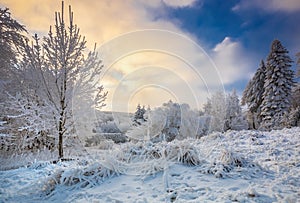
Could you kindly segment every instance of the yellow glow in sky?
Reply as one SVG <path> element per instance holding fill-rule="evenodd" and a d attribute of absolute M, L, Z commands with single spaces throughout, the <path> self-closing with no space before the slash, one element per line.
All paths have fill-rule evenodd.
<path fill-rule="evenodd" d="M 196 43 L 196 39 L 193 35 L 182 30 L 175 23 L 162 18 L 156 19 L 156 15 L 161 15 L 165 12 L 162 0 L 145 1 L 139 0 L 114 1 L 108 0 L 97 1 L 93 0 L 65 0 L 65 7 L 71 4 L 74 15 L 74 21 L 79 26 L 81 33 L 88 41 L 88 48 L 93 48 L 94 42 L 98 44 L 100 54 L 105 66 L 103 74 L 100 78 L 100 82 L 109 93 L 105 110 L 124 111 L 134 111 L 138 103 L 154 107 L 171 99 L 177 98 L 179 102 L 189 103 L 192 108 L 200 108 L 210 92 L 216 89 L 222 89 L 224 84 L 238 73 L 233 68 L 230 59 L 222 60 L 226 57 L 239 52 L 239 45 L 228 38 L 215 47 L 212 58 Z M 37 33 L 41 35 L 46 35 L 50 25 L 54 25 L 54 12 L 61 10 L 61 1 L 45 0 L 41 1 L 33 0 L 24 1 L 12 0 L 3 0 L 0 5 L 10 8 L 13 17 L 26 26 L 30 33 Z M 195 0 L 175 1 L 165 0 L 164 5 L 179 7 L 192 5 Z M 218 70 L 215 65 L 225 62 L 226 67 Z M 221 80 L 219 75 L 226 76 Z"/>

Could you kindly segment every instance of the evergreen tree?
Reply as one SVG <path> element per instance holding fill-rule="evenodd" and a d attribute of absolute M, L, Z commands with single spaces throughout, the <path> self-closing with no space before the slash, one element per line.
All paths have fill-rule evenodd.
<path fill-rule="evenodd" d="M 138 103 L 135 114 L 134 115 L 134 120 L 133 120 L 135 124 L 140 125 L 141 125 L 141 123 L 145 121 L 144 115 L 146 111 L 145 108 L 145 106 L 141 107 L 140 103 L 139 105 Z"/>
<path fill-rule="evenodd" d="M 261 108 L 262 112 L 261 111 L 260 115 L 262 119 L 262 123 L 261 128 L 266 129 L 281 128 L 285 126 L 284 117 L 288 112 L 291 105 L 291 101 L 292 87 L 294 83 L 293 79 L 294 75 L 293 71 L 290 69 L 292 60 L 288 55 L 288 52 L 286 48 L 282 46 L 281 42 L 278 40 L 274 40 L 272 43 L 270 54 L 268 55 L 265 76 L 263 99 Z"/>
<path fill-rule="evenodd" d="M 242 114 L 242 110 L 238 96 L 235 89 L 234 91 L 233 89 L 232 93 L 229 93 L 226 98 L 226 114 L 225 118 L 224 129 L 225 131 L 230 129 L 233 130 L 238 130 L 247 129 L 247 123 Z"/>
<path fill-rule="evenodd" d="M 300 83 L 298 82 L 292 89 L 292 106 L 289 115 L 288 119 L 289 123 L 289 126 L 300 126 Z M 298 57 L 297 64 L 297 76 L 299 79 L 300 75 L 300 52 L 299 52 L 295 55 Z"/>
<path fill-rule="evenodd" d="M 248 104 L 248 109 L 249 109 L 248 113 L 248 117 L 252 119 L 249 121 L 250 125 L 251 123 L 250 128 L 256 129 L 258 128 L 261 121 L 259 116 L 261 111 L 262 97 L 262 96 L 264 92 L 264 86 L 265 74 L 266 68 L 263 60 L 262 59 L 260 65 L 252 79 L 249 81 L 243 93 L 241 101 L 242 105 Z"/>

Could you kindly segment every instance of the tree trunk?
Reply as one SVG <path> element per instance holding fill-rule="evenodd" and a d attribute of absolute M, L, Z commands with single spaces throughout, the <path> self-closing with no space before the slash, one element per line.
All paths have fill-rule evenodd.
<path fill-rule="evenodd" d="M 63 157 L 63 136 L 64 132 L 63 119 L 63 112 L 61 113 L 62 115 L 60 116 L 59 125 L 59 133 L 58 131 L 59 135 L 58 146 L 59 155 L 59 159 L 62 159 Z"/>

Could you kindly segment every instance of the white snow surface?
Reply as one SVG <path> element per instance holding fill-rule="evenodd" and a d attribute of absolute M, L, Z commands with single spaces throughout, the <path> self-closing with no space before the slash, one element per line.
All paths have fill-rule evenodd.
<path fill-rule="evenodd" d="M 235 202 L 300 202 L 300 128 L 290 128 L 271 132 L 249 131 L 229 131 L 225 133 L 214 133 L 198 139 L 175 140 L 169 143 L 164 142 L 155 144 L 149 143 L 127 143 L 113 146 L 111 150 L 88 149 L 89 155 L 76 157 L 74 161 L 59 162 L 55 164 L 44 161 L 34 161 L 29 165 L 15 169 L 0 171 L 0 202 L 120 202 Z"/>

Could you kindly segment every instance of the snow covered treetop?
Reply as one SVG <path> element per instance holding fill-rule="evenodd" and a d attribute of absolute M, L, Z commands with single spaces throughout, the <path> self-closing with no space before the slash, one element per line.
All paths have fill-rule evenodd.
<path fill-rule="evenodd" d="M 272 42 L 271 49 L 271 54 L 272 52 L 283 53 L 288 53 L 288 50 L 284 47 L 283 46 L 279 40 L 277 39 L 276 39 Z"/>

